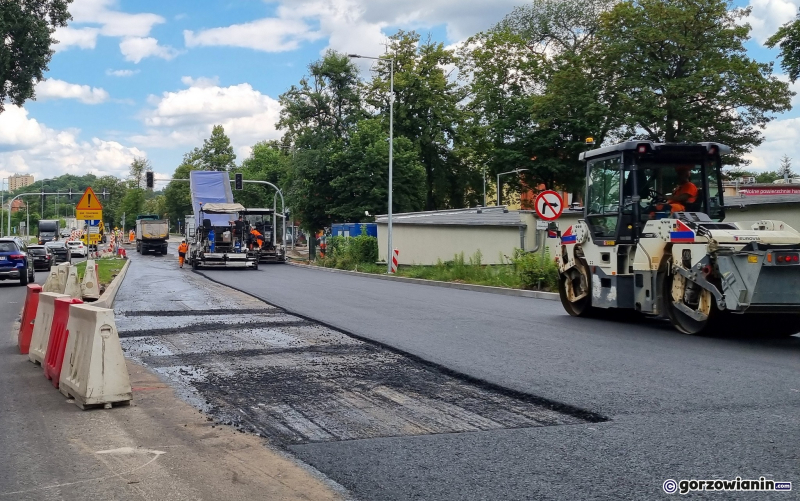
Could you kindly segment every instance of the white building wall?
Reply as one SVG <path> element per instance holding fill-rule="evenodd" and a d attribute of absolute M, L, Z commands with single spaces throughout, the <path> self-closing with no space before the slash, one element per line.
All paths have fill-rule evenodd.
<path fill-rule="evenodd" d="M 518 227 L 434 225 L 404 224 L 393 224 L 393 247 L 399 250 L 398 263 L 402 265 L 435 265 L 438 260 L 449 261 L 462 251 L 466 260 L 480 250 L 483 264 L 501 264 L 501 254 L 511 256 L 515 248 L 520 247 L 520 232 Z M 378 223 L 379 258 L 384 261 L 387 257 L 387 223 Z"/>
<path fill-rule="evenodd" d="M 778 220 L 784 222 L 796 230 L 800 232 L 800 204 L 764 204 L 762 205 L 749 205 L 742 208 L 727 208 L 724 221 L 729 222 L 738 222 L 766 220 Z"/>

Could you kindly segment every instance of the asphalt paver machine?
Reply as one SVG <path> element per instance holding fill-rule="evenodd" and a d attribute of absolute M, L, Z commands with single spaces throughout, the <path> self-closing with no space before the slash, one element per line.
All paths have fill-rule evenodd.
<path fill-rule="evenodd" d="M 194 220 L 193 229 L 187 224 L 189 251 L 186 262 L 194 268 L 258 268 L 258 251 L 249 249 L 247 245 L 247 236 L 243 230 L 239 214 L 245 210 L 241 204 L 234 203 L 228 173 L 215 171 L 191 171 L 190 176 L 190 188 Z"/>
<path fill-rule="evenodd" d="M 277 238 L 275 230 L 275 212 L 273 209 L 259 208 L 248 208 L 239 214 L 242 216 L 246 226 L 245 231 L 249 234 L 248 243 L 248 248 L 258 249 L 260 263 L 286 263 L 285 250 L 285 246 L 277 242 Z M 261 245 L 258 244 L 258 238 L 254 235 L 260 235 Z M 251 229 L 257 230 L 257 234 L 250 233 Z"/>
<path fill-rule="evenodd" d="M 190 238 L 188 260 L 193 269 L 204 268 L 245 268 L 258 269 L 258 249 L 252 250 L 248 248 L 248 235 L 243 232 L 239 220 L 239 215 L 245 208 L 237 203 L 208 203 L 201 206 L 200 215 L 201 225 L 195 229 L 194 238 Z M 226 216 L 223 220 L 218 219 L 214 220 L 206 216 Z"/>

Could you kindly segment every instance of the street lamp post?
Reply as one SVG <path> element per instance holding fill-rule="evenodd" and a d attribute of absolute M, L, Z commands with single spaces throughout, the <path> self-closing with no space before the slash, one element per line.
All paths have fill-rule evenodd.
<path fill-rule="evenodd" d="M 388 246 L 387 269 L 387 273 L 391 273 L 392 269 L 393 246 L 392 237 L 392 221 L 393 169 L 393 105 L 394 99 L 393 84 L 394 58 L 388 58 L 390 65 L 390 94 L 389 98 L 390 110 L 389 152 L 388 200 Z M 383 58 L 365 56 L 354 54 L 349 54 L 349 58 L 361 58 L 377 60 L 388 60 Z"/>
<path fill-rule="evenodd" d="M 0 185 L 0 209 L 4 208 L 4 195 L 5 195 L 3 187 L 7 182 L 7 179 L 3 179 Z M 0 218 L 0 236 L 5 236 L 3 229 L 3 225 L 2 218 Z M 11 209 L 9 204 L 9 214 Z M 8 229 L 10 235 L 10 225 Z"/>
<path fill-rule="evenodd" d="M 500 180 L 500 176 L 508 174 L 515 173 L 519 174 L 519 173 L 524 171 L 528 171 L 530 169 L 519 169 L 519 168 L 514 170 L 506 172 L 500 173 L 497 176 L 497 204 L 495 205 L 499 206 L 500 204 L 501 189 Z"/>
<path fill-rule="evenodd" d="M 486 166 L 484 163 L 483 170 L 483 202 L 482 206 L 485 207 L 487 206 L 486 193 Z"/>

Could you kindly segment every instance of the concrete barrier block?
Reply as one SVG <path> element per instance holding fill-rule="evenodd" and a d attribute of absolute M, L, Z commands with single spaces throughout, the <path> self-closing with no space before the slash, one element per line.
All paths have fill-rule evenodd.
<path fill-rule="evenodd" d="M 82 296 L 82 291 L 80 281 L 78 277 L 77 270 L 77 266 L 71 266 L 68 274 L 66 279 L 65 286 L 63 293 L 67 295 L 72 298 L 80 299 Z"/>
<path fill-rule="evenodd" d="M 87 301 L 93 301 L 99 299 L 100 295 L 99 282 L 99 278 L 97 275 L 97 271 L 94 260 L 87 260 L 83 279 L 81 283 L 82 298 Z"/>
<path fill-rule="evenodd" d="M 33 330 L 28 355 L 30 361 L 34 363 L 42 364 L 46 356 L 47 347 L 49 343 L 54 311 L 55 300 L 59 298 L 68 298 L 68 296 L 59 293 L 47 292 L 42 292 L 39 296 L 39 302 L 34 322 Z"/>
<path fill-rule="evenodd" d="M 70 263 L 62 263 L 57 265 L 58 283 L 59 290 L 54 292 L 64 293 L 67 281 L 68 276 L 71 268 L 73 268 Z"/>
<path fill-rule="evenodd" d="M 85 304 L 72 304 L 70 308 L 67 329 L 69 333 L 59 384 L 59 389 L 64 395 L 74 399 L 76 404 L 81 408 L 100 405 L 110 408 L 113 403 L 129 403 L 133 397 L 127 368 L 118 335 L 113 310 Z"/>
<path fill-rule="evenodd" d="M 47 278 L 43 286 L 43 292 L 52 293 L 61 293 L 59 289 L 60 289 L 58 282 L 58 266 L 51 268 L 51 269 Z"/>

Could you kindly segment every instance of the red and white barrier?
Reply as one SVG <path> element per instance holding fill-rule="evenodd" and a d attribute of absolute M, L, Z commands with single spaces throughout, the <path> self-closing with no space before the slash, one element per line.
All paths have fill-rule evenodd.
<path fill-rule="evenodd" d="M 399 254 L 399 250 L 397 249 L 393 249 L 392 263 L 391 266 L 391 273 L 396 273 L 398 265 Z"/>

